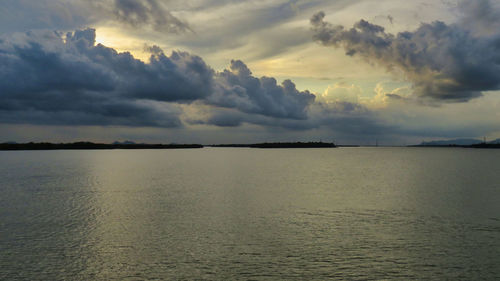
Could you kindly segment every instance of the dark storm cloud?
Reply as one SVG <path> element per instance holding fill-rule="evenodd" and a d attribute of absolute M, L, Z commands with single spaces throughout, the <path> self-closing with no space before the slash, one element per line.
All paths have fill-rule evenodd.
<path fill-rule="evenodd" d="M 213 70 L 206 66 L 201 58 L 184 53 L 174 52 L 169 58 L 162 53 L 151 57 L 150 63 L 143 63 L 128 53 L 118 53 L 113 49 L 100 45 L 95 45 L 95 30 L 88 29 L 69 33 L 64 37 L 55 32 L 31 32 L 3 40 L 0 44 L 0 94 L 2 122 L 19 122 L 53 124 L 85 124 L 143 126 L 164 126 L 169 127 L 182 125 L 179 119 L 181 112 L 176 104 L 165 103 L 169 101 L 185 102 L 203 98 L 211 93 Z"/>
<path fill-rule="evenodd" d="M 1 65 L 0 90 L 6 95 L 21 95 L 49 91 L 62 91 L 69 94 L 79 91 L 89 91 L 99 94 L 109 92 L 115 95 L 164 101 L 195 100 L 208 95 L 211 91 L 210 87 L 212 82 L 213 70 L 206 65 L 201 58 L 180 52 L 173 52 L 169 58 L 162 53 L 151 57 L 150 63 L 145 63 L 136 59 L 129 53 L 119 53 L 112 49 L 99 44 L 95 46 L 95 30 L 89 29 L 67 34 L 64 39 L 56 32 L 27 32 L 21 42 L 4 42 L 1 46 L 0 53 Z"/>
<path fill-rule="evenodd" d="M 149 25 L 153 27 L 155 30 L 175 33 L 184 32 L 190 30 L 188 24 L 180 20 L 164 8 L 161 3 L 156 0 L 114 0 L 114 7 L 113 12 L 120 21 L 127 23 L 133 26 Z"/>
<path fill-rule="evenodd" d="M 260 114 L 279 118 L 302 119 L 307 119 L 307 114 L 306 109 L 310 104 L 314 102 L 315 96 L 308 91 L 298 91 L 294 83 L 289 80 L 283 81 L 282 85 L 278 85 L 276 79 L 269 77 L 254 77 L 249 69 L 242 61 L 232 59 L 230 68 L 218 73 L 216 79 L 218 88 L 215 94 L 207 100 L 212 104 L 224 107 L 236 108 L 243 112 Z"/>
<path fill-rule="evenodd" d="M 483 91 L 500 89 L 500 31 L 490 35 L 476 34 L 462 26 L 457 24 L 449 25 L 439 21 L 431 23 L 424 23 L 414 32 L 402 32 L 395 35 L 386 33 L 383 27 L 361 20 L 348 30 L 342 26 L 336 26 L 324 21 L 325 13 L 319 12 L 310 19 L 314 33 L 314 39 L 327 46 L 342 47 L 346 50 L 346 55 L 357 56 L 386 67 L 390 71 L 402 71 L 404 75 L 413 85 L 414 92 L 417 96 L 429 98 L 436 100 L 452 102 L 462 102 L 481 96 Z"/>
<path fill-rule="evenodd" d="M 138 101 L 130 101 L 122 100 L 116 101 L 108 99 L 92 100 L 82 101 L 68 100 L 56 101 L 48 99 L 41 104 L 35 101 L 26 101 L 13 106 L 11 105 L 6 108 L 0 106 L 0 119 L 1 123 L 10 123 L 14 124 L 18 123 L 44 125 L 95 125 L 108 126 L 115 125 L 135 127 L 143 126 L 154 127 L 179 127 L 183 125 L 178 117 L 182 110 L 169 104 L 156 106 Z M 51 104 L 58 101 L 57 105 Z"/>
<path fill-rule="evenodd" d="M 215 72 L 199 57 L 183 52 L 174 52 L 167 57 L 158 46 L 146 47 L 153 53 L 148 64 L 136 59 L 129 53 L 119 53 L 113 49 L 95 43 L 95 29 L 85 29 L 63 35 L 57 32 L 40 31 L 18 34 L 0 40 L 0 121 L 7 123 L 19 122 L 53 124 L 125 125 L 130 126 L 181 126 L 179 117 L 182 113 L 179 104 L 196 102 L 220 108 L 229 108 L 236 112 L 279 119 L 308 119 L 307 111 L 315 96 L 307 91 L 299 91 L 291 81 L 286 80 L 279 86 L 274 78 L 266 77 L 257 78 L 253 76 L 247 66 L 241 61 L 232 61 L 230 68 L 221 72 Z M 227 121 L 209 122 L 222 127 L 240 123 L 231 121 L 228 115 Z"/>

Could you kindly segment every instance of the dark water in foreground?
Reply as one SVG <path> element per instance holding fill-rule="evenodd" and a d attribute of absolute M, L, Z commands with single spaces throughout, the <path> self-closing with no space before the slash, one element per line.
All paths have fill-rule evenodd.
<path fill-rule="evenodd" d="M 266 150 L 240 148 L 205 148 L 200 150 L 76 151 L 46 151 L 0 152 L 0 280 L 63 280 L 248 279 L 258 280 L 273 279 L 424 279 L 484 280 L 500 278 L 500 150 L 409 148 L 280 149 Z"/>

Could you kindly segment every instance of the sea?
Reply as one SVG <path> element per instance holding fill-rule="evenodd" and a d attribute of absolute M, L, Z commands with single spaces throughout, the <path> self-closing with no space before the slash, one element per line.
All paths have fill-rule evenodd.
<path fill-rule="evenodd" d="M 337 148 L 286 149 L 218 148 L 155 150 L 96 150 L 0 151 L 0 280 L 500 280 L 500 150 L 460 148 L 428 148 L 342 147 Z"/>

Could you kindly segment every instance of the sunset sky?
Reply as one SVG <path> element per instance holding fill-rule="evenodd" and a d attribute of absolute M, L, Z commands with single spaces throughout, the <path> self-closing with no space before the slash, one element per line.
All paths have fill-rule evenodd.
<path fill-rule="evenodd" d="M 373 144 L 377 139 L 380 144 L 396 145 L 414 144 L 429 140 L 455 138 L 500 138 L 500 1 L 479 0 L 475 1 L 331 0 L 292 1 L 266 0 L 251 1 L 203 0 L 3 0 L 0 9 L 0 141 L 71 141 L 84 140 L 104 142 L 119 140 L 170 143 L 246 143 L 266 141 L 335 141 L 346 144 Z"/>

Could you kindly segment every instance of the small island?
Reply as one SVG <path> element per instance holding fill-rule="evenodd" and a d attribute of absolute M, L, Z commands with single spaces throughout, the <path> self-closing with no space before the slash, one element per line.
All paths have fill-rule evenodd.
<path fill-rule="evenodd" d="M 225 144 L 211 145 L 211 147 L 239 147 L 260 148 L 333 148 L 338 147 L 334 143 L 316 142 L 279 142 L 269 143 L 265 143 L 249 144 Z"/>

